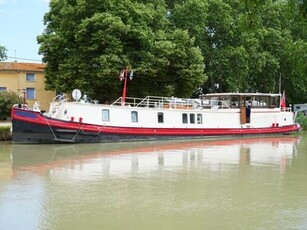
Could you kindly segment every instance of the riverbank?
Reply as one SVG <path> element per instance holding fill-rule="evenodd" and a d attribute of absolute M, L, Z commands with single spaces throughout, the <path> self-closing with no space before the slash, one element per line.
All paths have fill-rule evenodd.
<path fill-rule="evenodd" d="M 0 141 L 7 141 L 11 140 L 12 137 L 11 132 L 11 127 L 12 125 L 10 121 L 1 121 L 0 124 Z"/>
<path fill-rule="evenodd" d="M 306 116 L 302 114 L 301 114 L 297 116 L 296 121 L 297 122 L 298 122 L 303 130 L 307 130 L 307 116 Z"/>

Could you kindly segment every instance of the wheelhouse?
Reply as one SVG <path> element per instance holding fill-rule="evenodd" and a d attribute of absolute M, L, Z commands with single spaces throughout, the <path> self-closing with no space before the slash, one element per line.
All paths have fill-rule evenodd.
<path fill-rule="evenodd" d="M 210 107 L 217 106 L 220 108 L 239 108 L 243 107 L 258 108 L 278 108 L 280 105 L 280 94 L 268 94 L 256 93 L 252 94 L 248 93 L 225 93 L 217 94 L 219 93 L 216 93 L 212 94 L 200 95 L 201 103 L 201 104 L 204 108 L 208 106 Z"/>

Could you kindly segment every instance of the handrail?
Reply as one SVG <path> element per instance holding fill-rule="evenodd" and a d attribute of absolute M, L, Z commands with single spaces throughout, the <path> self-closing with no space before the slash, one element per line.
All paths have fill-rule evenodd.
<path fill-rule="evenodd" d="M 203 109 L 207 108 L 212 109 L 213 107 L 217 109 L 231 109 L 230 105 L 228 105 L 225 101 L 219 100 L 206 100 L 205 104 L 200 101 L 197 99 L 184 98 L 166 97 L 150 96 L 148 96 L 144 98 L 138 98 L 126 97 L 125 99 L 125 103 L 123 103 L 123 101 L 122 97 L 118 98 L 118 99 L 110 105 L 115 106 L 120 106 L 141 107 L 145 107 L 169 109 Z"/>
<path fill-rule="evenodd" d="M 59 101 L 67 101 L 68 99 L 66 94 L 62 94 L 55 96 L 52 101 L 52 102 Z"/>
<path fill-rule="evenodd" d="M 292 108 L 290 107 L 284 107 L 286 108 L 281 108 L 281 111 L 284 112 L 291 112 L 292 110 Z"/>
<path fill-rule="evenodd" d="M 188 109 L 195 108 L 199 107 L 200 104 L 199 104 L 193 99 L 167 97 L 148 96 L 144 98 L 132 98 L 126 97 L 125 99 L 125 103 L 123 103 L 122 97 L 118 98 L 118 99 L 110 105 L 115 106 L 121 106 L 140 107 L 163 108 L 165 109 L 169 108 L 170 109 Z"/>
<path fill-rule="evenodd" d="M 49 109 L 50 115 L 51 117 L 55 117 L 56 116 L 60 109 L 63 104 L 64 101 L 65 103 L 68 99 L 66 94 L 61 94 L 63 95 L 58 95 L 55 97 L 54 97 L 50 106 L 50 111 Z"/>

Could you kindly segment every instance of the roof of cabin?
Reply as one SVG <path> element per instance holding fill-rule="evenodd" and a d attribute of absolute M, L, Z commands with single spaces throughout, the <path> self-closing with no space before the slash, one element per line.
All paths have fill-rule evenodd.
<path fill-rule="evenodd" d="M 44 70 L 46 66 L 46 64 L 38 63 L 29 63 L 11 62 L 0 62 L 0 71 L 10 71 L 27 72 L 44 72 Z"/>
<path fill-rule="evenodd" d="M 202 96 L 211 96 L 209 97 L 216 96 L 268 96 L 275 97 L 280 96 L 280 94 L 272 93 L 208 93 L 210 94 L 206 94 Z"/>

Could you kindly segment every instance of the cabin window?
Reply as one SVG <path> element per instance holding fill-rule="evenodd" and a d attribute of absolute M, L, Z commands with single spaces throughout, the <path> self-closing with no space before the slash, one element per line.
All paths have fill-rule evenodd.
<path fill-rule="evenodd" d="M 268 107 L 269 105 L 269 97 L 265 96 L 255 96 L 251 97 L 251 100 L 249 100 L 249 105 L 252 107 Z"/>
<path fill-rule="evenodd" d="M 6 91 L 8 89 L 5 87 L 0 87 L 0 92 Z"/>
<path fill-rule="evenodd" d="M 197 124 L 202 124 L 202 114 L 197 114 Z"/>
<path fill-rule="evenodd" d="M 110 120 L 110 116 L 109 111 L 108 109 L 103 109 L 102 112 L 102 121 L 109 121 Z"/>
<path fill-rule="evenodd" d="M 277 107 L 279 106 L 279 97 L 271 97 L 271 107 L 274 107 L 272 108 Z"/>
<path fill-rule="evenodd" d="M 224 96 L 220 98 L 221 102 L 220 107 L 222 108 L 226 108 L 230 107 L 231 103 L 231 101 L 230 96 Z"/>
<path fill-rule="evenodd" d="M 164 116 L 162 112 L 159 112 L 158 115 L 158 123 L 164 123 Z"/>
<path fill-rule="evenodd" d="M 256 102 L 255 98 L 253 98 L 250 96 L 246 96 L 245 99 L 245 106 L 249 107 L 254 106 L 252 107 L 257 106 L 257 100 Z"/>
<path fill-rule="evenodd" d="M 35 81 L 35 74 L 33 73 L 27 73 L 26 76 L 26 81 Z"/>
<path fill-rule="evenodd" d="M 260 99 L 259 102 L 259 106 L 262 107 L 268 107 L 270 103 L 270 98 L 267 96 L 263 97 L 258 98 Z"/>
<path fill-rule="evenodd" d="M 182 116 L 182 122 L 183 124 L 187 124 L 188 122 L 188 115 L 185 113 L 183 113 Z"/>
<path fill-rule="evenodd" d="M 131 111 L 131 122 L 136 123 L 138 122 L 138 112 L 136 111 Z"/>
<path fill-rule="evenodd" d="M 190 114 L 190 122 L 191 124 L 195 124 L 195 114 Z"/>
<path fill-rule="evenodd" d="M 26 99 L 31 100 L 35 99 L 36 97 L 35 88 L 26 88 Z"/>
<path fill-rule="evenodd" d="M 231 99 L 230 106 L 233 107 L 239 107 L 239 97 L 237 96 L 232 96 Z"/>
<path fill-rule="evenodd" d="M 210 100 L 210 104 L 213 108 L 213 106 L 218 106 L 219 98 L 217 97 L 211 97 Z"/>

